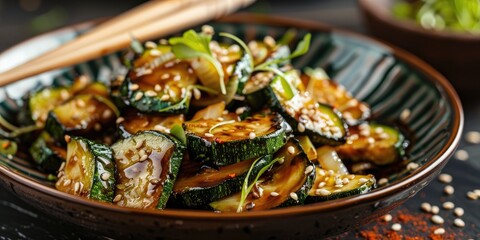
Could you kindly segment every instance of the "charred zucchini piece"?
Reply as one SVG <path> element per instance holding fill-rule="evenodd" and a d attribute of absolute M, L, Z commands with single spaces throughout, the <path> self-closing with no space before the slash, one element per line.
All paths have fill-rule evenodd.
<path fill-rule="evenodd" d="M 120 92 L 123 98 L 133 107 L 142 112 L 149 113 L 187 113 L 191 94 L 188 87 L 196 82 L 197 78 L 195 74 L 190 67 L 189 62 L 174 60 L 172 52 L 167 52 L 163 53 L 157 50 L 159 56 L 150 61 L 145 60 L 145 62 L 129 71 L 121 87 Z"/>
<path fill-rule="evenodd" d="M 144 114 L 139 112 L 133 111 L 129 111 L 123 116 L 124 120 L 120 122 L 118 126 L 120 133 L 122 137 L 126 138 L 140 131 L 153 130 L 169 134 L 171 128 L 175 125 L 183 126 L 182 125 L 184 122 L 184 114 L 172 115 Z"/>
<path fill-rule="evenodd" d="M 72 97 L 73 94 L 65 87 L 59 87 L 57 88 L 44 88 L 36 92 L 31 95 L 28 101 L 31 117 L 37 126 L 43 127 L 47 121 L 48 113 L 56 107 L 60 105 Z"/>
<path fill-rule="evenodd" d="M 65 148 L 56 145 L 55 140 L 44 130 L 39 136 L 33 143 L 29 149 L 30 154 L 35 162 L 40 168 L 49 173 L 56 173 L 61 165 L 65 160 L 67 156 L 67 152 Z"/>
<path fill-rule="evenodd" d="M 59 169 L 59 175 L 60 177 L 56 183 L 56 188 L 61 191 L 74 195 L 106 202 L 113 202 L 115 182 L 115 165 L 113 161 L 113 155 L 112 150 L 108 146 L 101 144 L 79 137 L 71 137 L 67 147 L 67 155 L 65 165 Z"/>
<path fill-rule="evenodd" d="M 374 175 L 363 175 L 341 174 L 334 172 L 333 173 L 325 170 L 317 166 L 315 171 L 316 173 L 315 182 L 309 192 L 309 195 L 305 202 L 318 202 L 347 197 L 366 193 L 370 191 L 375 187 L 376 181 Z"/>
<path fill-rule="evenodd" d="M 93 82 L 75 92 L 75 95 L 83 95 L 87 94 L 101 96 L 107 98 L 110 96 L 110 89 L 104 84 L 100 82 Z"/>
<path fill-rule="evenodd" d="M 355 162 L 360 161 L 366 161 L 371 162 L 377 165 L 387 165 L 401 160 L 405 155 L 405 150 L 408 144 L 408 143 L 402 133 L 397 129 L 390 126 L 372 123 L 365 123 L 350 129 L 351 131 L 346 144 L 337 147 L 336 150 L 341 158 L 346 160 L 350 160 Z"/>
<path fill-rule="evenodd" d="M 242 185 L 251 166 L 255 161 L 255 164 L 252 168 L 250 177 L 254 176 L 273 159 L 271 155 L 263 156 L 258 162 L 253 159 L 243 161 L 226 166 L 216 168 L 206 167 L 200 162 L 187 159 L 182 162 L 179 175 L 175 183 L 173 193 L 173 201 L 177 204 L 188 207 L 199 207 L 204 206 L 211 202 L 215 201 L 241 190 Z"/>
<path fill-rule="evenodd" d="M 11 140 L 7 139 L 0 139 L 0 154 L 7 155 L 15 155 L 15 152 L 16 154 L 18 148 L 17 143 Z"/>
<path fill-rule="evenodd" d="M 117 183 L 114 202 L 118 205 L 127 207 L 149 209 L 163 209 L 171 193 L 183 156 L 185 148 L 178 140 L 161 133 L 153 131 L 142 131 L 130 137 L 119 141 L 112 146 L 114 153 L 117 169 Z"/>
<path fill-rule="evenodd" d="M 307 85 L 307 90 L 317 102 L 329 105 L 333 107 L 340 112 L 341 112 L 343 117 L 349 125 L 357 125 L 363 122 L 370 117 L 371 111 L 368 105 L 356 99 L 341 85 L 329 79 L 328 75 L 321 69 L 315 69 L 310 72 L 309 75 L 303 75 L 301 80 Z"/>
<path fill-rule="evenodd" d="M 313 183 L 315 175 L 315 165 L 309 161 L 306 155 L 302 150 L 297 140 L 292 139 L 274 155 L 274 159 L 281 158 L 284 160 L 278 162 L 268 171 L 263 174 L 257 184 L 257 190 L 247 196 L 245 203 L 242 210 L 257 211 L 293 205 L 299 205 L 303 203 Z M 226 212 L 236 212 L 240 203 L 241 193 L 237 193 L 220 200 L 210 203 L 210 206 L 217 211 Z"/>
<path fill-rule="evenodd" d="M 102 131 L 113 124 L 115 122 L 117 110 L 113 104 L 106 98 L 94 95 L 78 95 L 65 103 L 54 108 L 49 114 L 46 122 L 45 129 L 54 139 L 63 143 L 65 135 L 91 136 L 96 132 Z"/>
<path fill-rule="evenodd" d="M 255 41 L 255 40 L 248 43 L 248 46 L 253 55 L 254 66 L 256 66 L 268 61 L 288 57 L 290 54 L 290 47 L 283 45 L 278 45 L 274 42 L 268 42 L 268 44 L 264 41 Z M 283 65 L 289 62 L 287 61 L 280 65 Z"/>
<path fill-rule="evenodd" d="M 260 114 L 248 118 L 242 121 L 231 120 L 227 121 L 221 121 L 217 119 L 200 120 L 185 122 L 184 127 L 186 133 L 190 156 L 201 159 L 205 162 L 210 162 L 218 166 L 223 166 L 258 157 L 274 153 L 284 145 L 286 141 L 286 131 L 288 127 L 281 116 L 277 114 L 260 115 Z"/>
<path fill-rule="evenodd" d="M 278 75 L 269 86 L 263 89 L 264 93 L 270 104 L 273 110 L 281 114 L 293 129 L 296 134 L 309 136 L 314 145 L 340 145 L 346 142 L 347 128 L 343 120 L 335 110 L 329 106 L 315 102 L 307 92 L 300 91 L 303 85 L 300 80 L 291 72 L 285 74 L 288 78 L 288 83 L 283 82 Z"/>

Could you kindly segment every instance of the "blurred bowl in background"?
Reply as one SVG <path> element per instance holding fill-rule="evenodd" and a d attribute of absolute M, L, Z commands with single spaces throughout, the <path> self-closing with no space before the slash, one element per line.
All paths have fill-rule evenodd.
<path fill-rule="evenodd" d="M 413 21 L 398 19 L 393 15 L 392 8 L 397 1 L 395 0 L 359 0 L 359 4 L 362 11 L 367 28 L 372 35 L 405 49 L 413 53 L 427 62 L 446 76 L 464 99 L 475 95 L 480 89 L 480 84 L 479 80 L 480 72 L 480 35 L 476 35 L 469 33 L 460 33 L 444 31 L 437 31 L 424 29 Z"/>

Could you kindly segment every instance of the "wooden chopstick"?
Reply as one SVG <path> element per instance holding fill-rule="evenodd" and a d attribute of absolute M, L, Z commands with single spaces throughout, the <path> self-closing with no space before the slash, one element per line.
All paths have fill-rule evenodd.
<path fill-rule="evenodd" d="M 16 81 L 47 71 L 72 65 L 96 58 L 113 52 L 128 47 L 131 41 L 131 35 L 135 36 L 138 40 L 143 41 L 161 37 L 215 18 L 221 17 L 238 9 L 254 2 L 256 0 L 178 0 L 158 1 L 149 2 L 149 4 L 157 4 L 184 2 L 188 3 L 176 11 L 163 16 L 158 16 L 154 19 L 146 22 L 142 22 L 141 26 L 133 24 L 129 28 L 120 30 L 116 29 L 117 34 L 109 34 L 108 37 L 92 37 L 88 41 L 82 40 L 80 46 L 68 47 L 63 47 L 61 54 L 57 53 L 51 53 L 47 60 L 31 62 L 27 66 L 23 65 L 0 74 L 0 87 Z M 131 18 L 141 17 L 142 11 L 134 9 L 138 13 L 125 16 L 122 21 L 127 21 Z M 110 23 L 110 27 L 104 27 L 96 33 L 100 32 L 104 34 L 109 31 L 111 26 L 116 24 Z M 77 43 L 73 40 L 72 45 Z M 63 52 L 66 49 L 70 51 Z M 135 21 L 140 22 L 139 20 L 135 19 Z"/>

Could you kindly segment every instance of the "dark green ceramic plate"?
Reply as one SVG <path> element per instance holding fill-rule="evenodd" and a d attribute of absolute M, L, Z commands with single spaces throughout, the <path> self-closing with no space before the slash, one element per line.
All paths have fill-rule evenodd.
<path fill-rule="evenodd" d="M 41 209 L 60 218 L 101 232 L 107 235 L 136 238 L 190 238 L 192 234 L 201 239 L 208 237 L 238 239 L 253 238 L 257 239 L 314 238 L 337 234 L 385 213 L 414 195 L 429 182 L 443 167 L 457 146 L 463 126 L 463 115 L 460 102 L 454 90 L 444 78 L 422 61 L 402 51 L 367 38 L 314 23 L 252 15 L 236 15 L 222 22 L 212 23 L 218 32 L 223 31 L 234 34 L 244 39 L 260 39 L 266 35 L 281 36 L 288 28 L 295 27 L 301 35 L 312 32 L 312 45 L 308 54 L 294 61 L 295 66 L 299 68 L 319 66 L 327 70 L 328 74 L 342 84 L 356 96 L 370 104 L 376 117 L 380 119 L 391 120 L 399 119 L 402 112 L 407 109 L 412 113 L 406 122 L 415 138 L 410 153 L 410 160 L 421 166 L 412 172 L 403 170 L 389 176 L 389 184 L 364 195 L 297 207 L 239 214 L 221 214 L 203 211 L 181 210 L 150 211 L 124 208 L 76 197 L 57 191 L 46 180 L 46 175 L 35 169 L 29 162 L 19 158 L 0 157 L 0 182 L 24 200 Z M 88 74 L 94 79 L 107 80 L 111 77 L 125 72 L 116 53 L 103 58 L 19 82 L 6 87 L 0 93 L 0 113 L 14 122 L 19 115 L 22 103 L 21 98 L 30 89 L 44 85 L 68 85 L 76 74 Z M 0 55 L 0 70 L 4 70 L 72 38 L 93 24 L 83 24 L 43 35 L 21 44 Z"/>

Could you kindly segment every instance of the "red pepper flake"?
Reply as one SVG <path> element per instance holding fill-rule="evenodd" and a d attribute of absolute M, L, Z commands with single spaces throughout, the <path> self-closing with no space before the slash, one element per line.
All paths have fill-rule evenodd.
<path fill-rule="evenodd" d="M 6 149 L 11 146 L 11 141 L 8 140 L 2 143 L 2 148 L 5 149 Z"/>
<path fill-rule="evenodd" d="M 233 178 L 237 175 L 235 173 L 231 173 L 227 175 L 231 178 Z"/>

